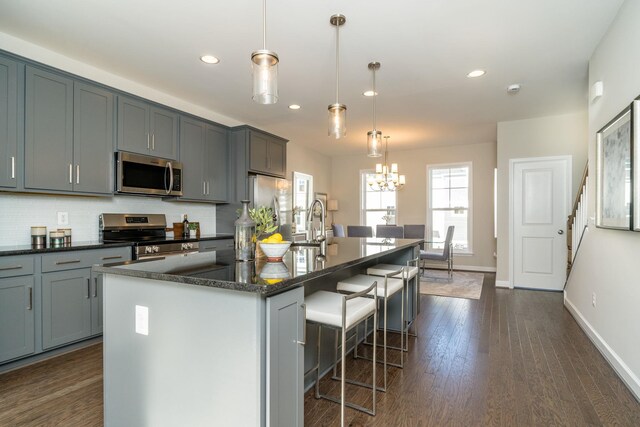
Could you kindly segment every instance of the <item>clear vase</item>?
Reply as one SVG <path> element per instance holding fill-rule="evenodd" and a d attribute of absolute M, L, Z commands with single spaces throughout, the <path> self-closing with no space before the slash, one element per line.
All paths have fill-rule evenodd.
<path fill-rule="evenodd" d="M 243 205 L 241 215 L 235 222 L 235 258 L 239 261 L 246 261 L 254 259 L 255 253 L 256 241 L 255 243 L 256 223 L 251 218 L 249 214 L 249 205 L 250 201 L 246 200 L 240 201 Z"/>

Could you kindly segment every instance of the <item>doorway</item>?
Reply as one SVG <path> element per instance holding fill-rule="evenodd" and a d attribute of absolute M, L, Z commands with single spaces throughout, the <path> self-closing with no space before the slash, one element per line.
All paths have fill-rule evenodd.
<path fill-rule="evenodd" d="M 571 156 L 517 159 L 510 160 L 510 256 L 511 262 L 510 279 L 512 287 L 559 291 L 563 290 L 566 277 L 567 247 L 566 242 L 566 223 L 570 205 L 571 185 Z"/>

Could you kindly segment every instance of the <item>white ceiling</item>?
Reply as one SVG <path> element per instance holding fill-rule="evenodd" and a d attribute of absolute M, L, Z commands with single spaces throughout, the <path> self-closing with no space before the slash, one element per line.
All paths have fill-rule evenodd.
<path fill-rule="evenodd" d="M 262 48 L 262 2 L 258 0 L 0 0 L 0 31 L 152 87 L 237 120 L 269 131 L 329 155 L 366 152 L 366 133 L 372 126 L 372 101 L 361 94 L 371 86 L 371 74 L 366 65 L 374 59 L 382 64 L 377 76 L 378 129 L 391 136 L 390 151 L 428 146 L 496 141 L 496 122 L 586 110 L 588 59 L 624 0 L 412 0 L 398 1 L 364 0 L 336 1 L 267 0 L 267 47 L 280 56 L 279 79 L 280 102 L 271 106 L 256 105 L 251 99 L 250 52 Z M 335 28 L 328 23 L 330 15 L 341 12 L 348 20 L 341 30 L 341 102 L 348 106 L 347 138 L 338 140 L 327 137 L 327 106 L 335 101 Z M 206 53 L 218 56 L 222 62 L 214 66 L 203 64 L 198 57 Z M 485 77 L 467 79 L 466 73 L 477 68 L 487 69 Z M 517 82 L 523 87 L 518 95 L 508 95 L 506 87 Z M 286 107 L 295 102 L 303 107 L 295 112 Z"/>

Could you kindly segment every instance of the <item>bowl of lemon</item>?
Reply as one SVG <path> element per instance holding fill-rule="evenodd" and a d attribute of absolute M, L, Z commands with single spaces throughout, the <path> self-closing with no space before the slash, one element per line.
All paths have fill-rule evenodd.
<path fill-rule="evenodd" d="M 274 234 L 258 242 L 267 259 L 268 262 L 278 262 L 282 261 L 282 258 L 289 248 L 292 242 L 288 241 L 284 241 L 282 235 L 279 233 L 274 233 Z"/>

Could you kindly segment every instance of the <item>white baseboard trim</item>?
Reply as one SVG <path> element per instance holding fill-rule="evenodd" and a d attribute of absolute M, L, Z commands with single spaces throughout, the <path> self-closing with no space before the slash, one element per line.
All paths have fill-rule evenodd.
<path fill-rule="evenodd" d="M 617 354 L 595 330 L 574 305 L 567 298 L 565 293 L 564 304 L 581 328 L 604 357 L 622 380 L 634 395 L 639 402 L 640 400 L 640 380 L 631 370 Z"/>
<path fill-rule="evenodd" d="M 499 288 L 504 288 L 513 289 L 510 282 L 508 281 L 496 280 L 495 282 L 495 286 Z"/>
<path fill-rule="evenodd" d="M 453 270 L 466 271 L 489 272 L 496 272 L 496 267 L 477 266 L 465 265 L 454 264 Z M 425 264 L 426 269 L 442 270 L 446 270 L 446 267 L 443 267 L 443 264 Z"/>

